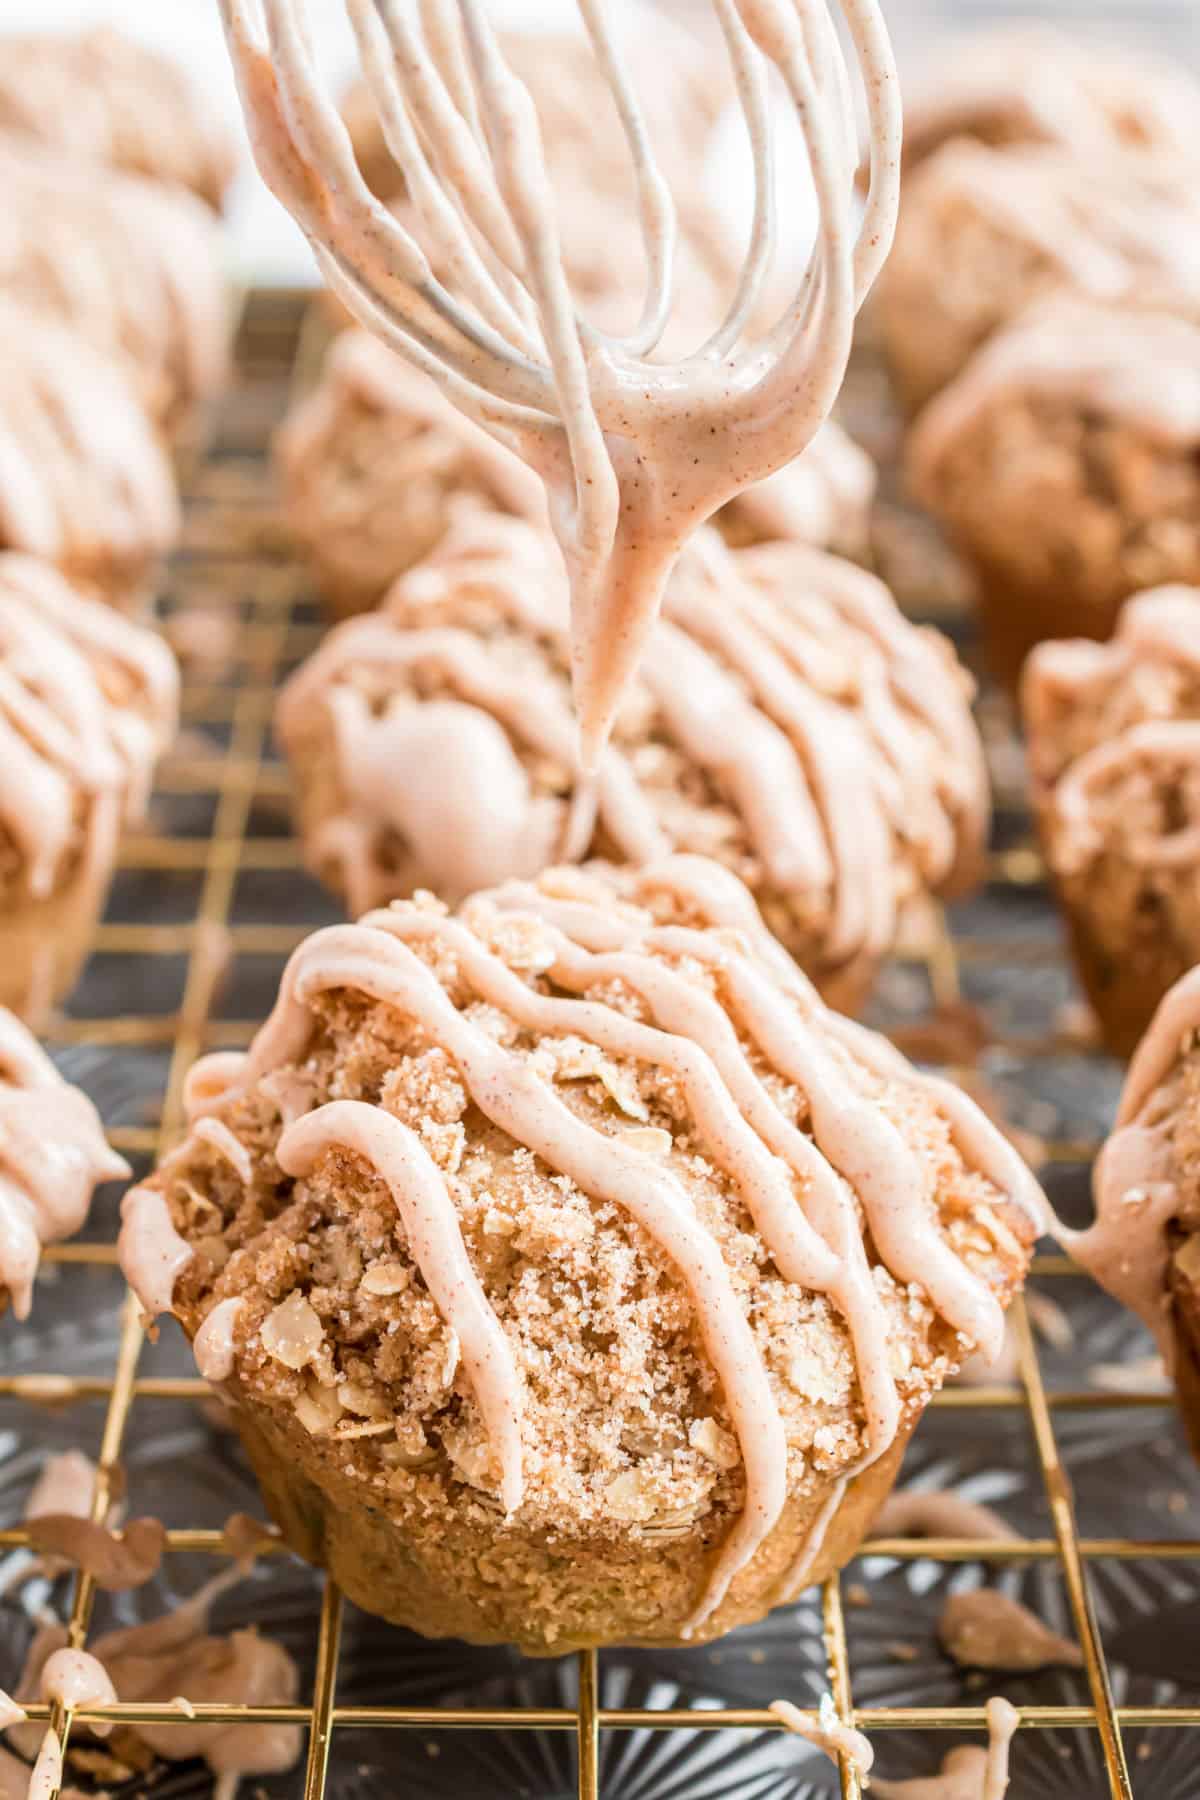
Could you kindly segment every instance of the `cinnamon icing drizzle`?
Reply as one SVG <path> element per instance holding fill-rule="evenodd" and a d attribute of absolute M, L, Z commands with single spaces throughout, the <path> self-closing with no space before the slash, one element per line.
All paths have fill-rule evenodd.
<path fill-rule="evenodd" d="M 1168 1370 L 1175 1360 L 1168 1275 L 1171 1252 L 1169 1229 L 1182 1204 L 1171 1143 L 1175 1116 L 1169 1085 L 1172 1073 L 1200 1033 L 1200 971 L 1198 967 L 1178 981 L 1163 999 L 1130 1064 L 1112 1136 L 1106 1141 L 1093 1171 L 1095 1222 L 1083 1232 L 1060 1230 L 1059 1237 L 1072 1256 L 1109 1292 L 1147 1324 Z"/>
<path fill-rule="evenodd" d="M 858 1367 L 866 1424 L 862 1468 L 885 1452 L 900 1426 L 900 1400 L 888 1366 L 886 1317 L 864 1249 L 859 1207 L 880 1257 L 898 1281 L 920 1283 L 942 1316 L 974 1343 L 998 1347 L 1003 1313 L 987 1285 L 950 1250 L 936 1222 L 930 1175 L 878 1104 L 878 1083 L 925 1083 L 886 1045 L 864 1057 L 873 1035 L 837 1020 L 766 932 L 746 888 L 717 864 L 680 856 L 647 870 L 638 891 L 670 893 L 679 907 L 721 930 L 659 925 L 644 910 L 614 906 L 611 887 L 561 874 L 555 892 L 517 882 L 472 902 L 459 919 L 404 905 L 315 933 L 290 959 L 275 1009 L 247 1053 L 198 1063 L 186 1097 L 193 1125 L 219 1114 L 271 1073 L 303 1059 L 314 1034 L 313 1004 L 322 993 L 347 988 L 398 1009 L 450 1056 L 472 1101 L 493 1124 L 589 1194 L 624 1209 L 670 1258 L 693 1301 L 698 1330 L 723 1388 L 745 1468 L 745 1508 L 718 1552 L 690 1629 L 708 1617 L 779 1519 L 787 1494 L 787 1440 L 760 1351 L 715 1239 L 696 1217 L 684 1188 L 662 1160 L 578 1118 L 530 1066 L 454 1005 L 435 969 L 452 965 L 474 995 L 534 1034 L 579 1036 L 611 1055 L 670 1069 L 685 1094 L 706 1154 L 733 1182 L 782 1274 L 829 1299 L 846 1320 Z M 510 1347 L 467 1262 L 454 1203 L 444 1177 L 412 1132 L 376 1106 L 338 1100 L 295 1118 L 283 1131 L 275 1154 L 284 1171 L 302 1178 L 333 1148 L 364 1158 L 389 1187 L 407 1226 L 411 1252 L 448 1325 L 456 1332 L 498 1462 L 506 1507 L 520 1505 L 522 1380 Z M 158 1187 L 142 1187 L 127 1196 L 121 1266 L 149 1310 L 169 1307 L 174 1276 L 190 1256 Z M 1032 1178 L 987 1121 L 962 1097 L 942 1110 L 967 1162 L 1040 1225 L 1041 1197 Z M 491 950 L 471 924 L 499 912 L 520 915 L 536 926 L 540 969 L 561 993 L 542 993 Z M 756 1066 L 757 1061 L 807 1096 L 811 1136 L 789 1121 Z M 638 993 L 650 1022 L 640 1023 L 589 994 L 615 978 Z M 799 1585 L 852 1469 L 842 1480 L 783 1591 Z"/>
<path fill-rule="evenodd" d="M 7 359 L 0 374 L 0 546 L 37 554 L 70 571 L 102 581 L 125 565 L 141 569 L 171 546 L 178 528 L 178 505 L 169 464 L 136 397 L 118 369 L 78 336 L 5 299 L 0 302 L 0 333 L 21 352 Z"/>
<path fill-rule="evenodd" d="M 176 724 L 178 681 L 174 660 L 161 639 L 78 594 L 55 570 L 25 555 L 0 553 L 0 826 L 10 835 L 24 862 L 24 887 L 37 899 L 51 892 L 64 858 L 77 847 L 87 862 L 104 862 L 105 850 L 123 821 L 137 817 L 145 801 L 155 761 Z M 86 797 L 82 821 L 76 816 L 79 795 Z"/>
<path fill-rule="evenodd" d="M 699 539 L 669 588 L 640 673 L 641 689 L 662 733 L 696 764 L 740 817 L 767 886 L 829 912 L 827 954 L 831 963 L 886 951 L 897 927 L 896 844 L 907 845 L 929 883 L 952 890 L 973 875 L 988 822 L 987 786 L 977 734 L 939 648 L 901 619 L 883 586 L 855 566 L 792 543 L 731 552 L 709 531 Z M 518 751 L 573 769 L 573 725 L 566 683 L 568 592 L 549 537 L 515 521 L 480 514 L 461 522 L 440 554 L 399 582 L 383 612 L 342 626 L 286 685 L 276 719 L 285 746 L 297 743 L 322 705 L 332 720 L 347 813 L 327 822 L 312 848 L 318 861 L 333 855 L 344 871 L 352 911 L 395 894 L 397 877 L 379 863 L 379 841 L 388 828 L 398 832 L 411 856 L 415 881 L 451 898 L 586 850 L 591 824 L 569 841 L 579 816 L 557 797 L 537 793 Z M 640 865 L 673 847 L 619 731 L 599 761 L 595 821 L 623 860 Z M 458 600 L 481 604 L 512 634 L 527 641 L 520 662 L 495 654 L 483 633 L 438 620 Z M 448 691 L 421 702 L 402 693 L 373 711 L 355 679 L 356 667 L 395 675 L 398 686 L 433 682 Z M 431 765 L 440 771 L 435 793 L 422 776 Z"/>
<path fill-rule="evenodd" d="M 43 1245 L 71 1236 L 84 1223 L 95 1187 L 101 1182 L 129 1176 L 129 1166 L 109 1148 L 92 1102 L 78 1089 L 66 1082 L 26 1028 L 10 1013 L 0 1007 L 0 1291 L 8 1289 L 16 1318 L 24 1320 L 31 1309 L 33 1284 Z"/>

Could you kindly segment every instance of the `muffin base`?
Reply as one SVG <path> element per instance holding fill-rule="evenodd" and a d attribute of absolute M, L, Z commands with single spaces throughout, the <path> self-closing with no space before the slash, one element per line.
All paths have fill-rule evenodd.
<path fill-rule="evenodd" d="M 1103 1044 L 1110 1053 L 1125 1060 L 1132 1056 L 1165 993 L 1193 966 L 1196 958 L 1177 945 L 1164 927 L 1138 933 L 1136 920 L 1130 920 L 1130 936 L 1117 955 L 1096 933 L 1090 920 L 1059 892 L 1073 957 L 1086 997 L 1100 1025 Z"/>
<path fill-rule="evenodd" d="M 621 1644 L 633 1647 L 694 1647 L 754 1621 L 789 1598 L 784 1581 L 825 1494 L 790 1500 L 774 1532 L 713 1614 L 687 1639 L 669 1626 L 653 1629 L 653 1606 L 645 1606 L 646 1630 L 627 1630 L 629 1578 L 640 1573 L 652 1589 L 658 1565 L 685 1559 L 694 1575 L 693 1604 L 703 1592 L 705 1568 L 719 1545 L 705 1543 L 699 1532 L 687 1540 L 656 1544 L 646 1537 L 620 1544 L 579 1544 L 546 1538 L 541 1574 L 547 1584 L 559 1585 L 554 1572 L 569 1563 L 572 1584 L 589 1562 L 614 1590 L 617 1609 L 606 1627 L 603 1594 L 591 1609 L 597 1628 L 581 1632 L 565 1628 L 553 1637 L 520 1634 L 514 1623 L 525 1616 L 524 1596 L 539 1587 L 526 1535 L 511 1565 L 504 1558 L 503 1535 L 493 1523 L 484 1531 L 464 1517 L 454 1516 L 455 1540 L 435 1567 L 422 1561 L 420 1545 L 379 1505 L 365 1505 L 363 1493 L 330 1468 L 328 1489 L 317 1484 L 303 1466 L 312 1462 L 311 1441 L 300 1425 L 288 1431 L 262 1408 L 228 1391 L 233 1418 L 270 1514 L 292 1550 L 310 1563 L 327 1569 L 347 1597 L 366 1612 L 430 1638 L 453 1638 L 476 1644 L 514 1644 L 527 1656 L 551 1656 Z M 803 1585 L 821 1582 L 854 1556 L 896 1479 L 919 1413 L 908 1416 L 887 1453 L 848 1485 Z M 491 1622 L 490 1613 L 507 1621 L 503 1629 Z"/>
<path fill-rule="evenodd" d="M 1173 1255 L 1169 1268 L 1171 1307 L 1171 1324 L 1174 1352 L 1173 1373 L 1179 1410 L 1193 1455 L 1200 1463 L 1200 1286 L 1186 1279 Z"/>
<path fill-rule="evenodd" d="M 989 671 L 1011 694 L 1016 695 L 1025 658 L 1038 644 L 1046 640 L 1080 638 L 1105 641 L 1113 632 L 1125 597 L 1102 598 L 1072 593 L 1066 585 L 1024 587 L 983 565 L 977 563 L 979 620 L 983 651 Z"/>
<path fill-rule="evenodd" d="M 0 1003 L 36 1030 L 43 1024 L 50 1010 L 70 993 L 87 958 L 96 927 L 105 904 L 112 873 L 111 858 L 103 858 L 103 866 L 92 871 L 82 866 L 59 891 L 44 900 L 25 900 L 8 909 L 0 909 L 0 940 L 4 944 L 0 963 Z"/>

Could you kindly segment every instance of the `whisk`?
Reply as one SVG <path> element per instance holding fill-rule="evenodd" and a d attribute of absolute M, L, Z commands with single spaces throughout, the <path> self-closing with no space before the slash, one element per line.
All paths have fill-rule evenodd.
<path fill-rule="evenodd" d="M 361 323 L 436 379 L 462 410 L 541 474 L 572 585 L 572 673 L 583 770 L 593 770 L 654 618 L 665 582 L 687 538 L 720 505 L 801 453 L 831 409 L 845 372 L 855 315 L 890 247 L 898 200 L 900 122 L 896 72 L 877 0 L 711 0 L 753 153 L 753 198 L 746 252 L 725 316 L 692 353 L 667 361 L 653 356 L 672 314 L 676 210 L 614 28 L 611 0 L 575 0 L 598 67 L 612 95 L 633 166 L 648 278 L 638 321 L 627 335 L 606 334 L 577 313 L 563 259 L 536 111 L 528 90 L 512 71 L 482 0 L 344 0 L 365 76 L 388 148 L 406 181 L 412 216 L 405 226 L 366 188 L 337 108 L 321 82 L 304 0 L 220 0 L 227 36 L 261 174 L 308 235 L 325 278 Z M 759 323 L 776 255 L 773 67 L 802 131 L 819 215 L 815 247 L 779 317 Z M 859 205 L 855 75 L 866 105 L 870 181 Z"/>

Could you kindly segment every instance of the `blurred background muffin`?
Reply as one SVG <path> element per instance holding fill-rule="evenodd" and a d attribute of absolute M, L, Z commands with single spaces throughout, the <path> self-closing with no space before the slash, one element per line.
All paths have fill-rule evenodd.
<path fill-rule="evenodd" d="M 989 812 L 981 748 L 970 714 L 971 684 L 942 638 L 905 623 L 884 586 L 860 568 L 797 544 L 777 543 L 732 552 L 708 532 L 675 574 L 649 654 L 601 766 L 594 818 L 578 797 L 566 630 L 567 590 L 559 553 L 548 532 L 491 514 L 467 514 L 435 555 L 397 583 L 378 613 L 338 627 L 282 691 L 276 727 L 290 761 L 308 861 L 357 911 L 426 886 L 450 900 L 511 875 L 530 876 L 567 854 L 635 864 L 676 849 L 712 855 L 747 881 L 771 929 L 836 1004 L 857 1008 L 897 935 L 906 909 L 932 893 L 962 892 L 978 877 Z"/>
<path fill-rule="evenodd" d="M 1109 1048 L 1130 1055 L 1168 988 L 1200 960 L 1200 587 L 1174 587 L 1142 593 L 1125 604 L 1110 643 L 1056 642 L 1039 645 L 1027 662 L 1021 689 L 1033 801 L 1044 853 L 1068 922 L 1079 972 Z"/>
<path fill-rule="evenodd" d="M 1145 586 L 1200 580 L 1200 326 L 1180 319 L 1064 298 L 1034 310 L 991 339 L 921 414 L 907 446 L 907 465 L 913 493 L 936 518 L 978 575 L 984 646 L 994 673 L 1014 684 L 1028 649 L 1046 637 L 1106 637 L 1127 597 Z"/>
<path fill-rule="evenodd" d="M 162 638 L 73 589 L 57 570 L 26 555 L 0 554 L 0 935 L 0 1004 L 35 1022 L 70 989 L 87 952 L 108 891 L 123 825 L 141 817 L 159 754 L 171 743 L 177 722 L 177 677 L 173 659 Z"/>

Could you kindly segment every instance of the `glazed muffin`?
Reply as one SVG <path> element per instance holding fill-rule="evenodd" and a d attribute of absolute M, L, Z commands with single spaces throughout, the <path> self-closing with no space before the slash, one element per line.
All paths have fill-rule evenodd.
<path fill-rule="evenodd" d="M 1167 992 L 1131 1062 L 1113 1132 L 1096 1161 L 1093 1182 L 1096 1218 L 1088 1231 L 1059 1233 L 1067 1249 L 1106 1289 L 1141 1318 L 1151 1332 L 1174 1382 L 1193 1450 L 1200 1459 L 1200 1041 L 1200 969 L 1194 969 Z"/>
<path fill-rule="evenodd" d="M 55 569 L 26 555 L 0 554 L 0 944 L 0 1003 L 34 1021 L 72 987 L 106 897 L 123 824 L 141 814 L 157 757 L 173 735 L 177 711 L 177 680 L 173 658 L 159 637 L 73 589 Z"/>
<path fill-rule="evenodd" d="M 0 130 L 31 136 L 79 161 L 99 163 L 192 191 L 213 208 L 219 207 L 237 167 L 236 141 L 205 90 L 178 62 L 115 30 L 103 27 L 65 35 L 39 33 L 5 35 L 0 66 Z"/>
<path fill-rule="evenodd" d="M 44 321 L 28 309 L 0 300 L 0 333 L 14 351 L 0 366 L 0 550 L 25 550 L 57 565 L 68 576 L 124 610 L 133 610 L 144 600 L 179 527 L 178 503 L 170 464 L 121 368 L 97 353 L 73 333 Z"/>
<path fill-rule="evenodd" d="M 274 449 L 288 526 L 310 561 L 321 593 L 335 617 L 344 618 L 375 606 L 397 578 L 436 550 L 461 514 L 482 509 L 541 525 L 547 519 L 544 486 L 526 466 L 452 406 L 434 383 L 363 330 L 342 333 L 328 352 L 318 384 L 298 402 L 276 437 Z M 875 464 L 839 426 L 824 425 L 801 458 L 722 508 L 715 521 L 731 543 L 741 546 L 783 537 L 859 555 L 866 551 L 876 482 Z"/>
<path fill-rule="evenodd" d="M 460 512 L 477 506 L 536 521 L 546 518 L 545 494 L 541 481 L 517 458 L 461 413 L 432 381 L 363 330 L 343 333 L 330 348 L 318 385 L 302 399 L 277 434 L 274 447 L 287 523 L 310 560 L 324 599 L 335 616 L 344 617 L 373 607 L 398 575 L 437 548 Z"/>
<path fill-rule="evenodd" d="M 109 1148 L 93 1104 L 79 1089 L 65 1081 L 25 1026 L 10 1012 L 0 1006 L 0 1132 L 2 1136 L 3 1195 L 0 1204 L 0 1315 L 10 1306 L 18 1321 L 29 1317 L 35 1278 L 44 1246 L 72 1236 L 85 1223 L 95 1188 L 103 1182 L 129 1176 L 129 1166 Z"/>
<path fill-rule="evenodd" d="M 189 430 L 225 380 L 228 366 L 230 315 L 218 226 L 205 207 L 189 194 L 80 162 L 11 133 L 0 137 L 0 175 L 7 203 L 0 233 L 0 289 L 5 297 L 69 328 L 97 350 L 125 365 L 148 413 L 163 431 L 175 437 Z"/>
<path fill-rule="evenodd" d="M 1200 959 L 1200 587 L 1156 589 L 1133 598 L 1123 607 L 1113 639 L 1104 646 L 1080 640 L 1039 645 L 1025 665 L 1022 693 L 1034 806 L 1046 860 L 1067 918 L 1080 974 L 1109 1048 L 1130 1055 L 1166 990 Z"/>
<path fill-rule="evenodd" d="M 552 180 L 561 193 L 560 182 L 589 176 L 593 191 L 611 194 L 635 207 L 636 193 L 631 156 L 609 86 L 599 71 L 585 33 L 543 30 L 534 32 L 504 31 L 499 42 L 509 65 L 533 96 Z M 632 63 L 635 87 L 657 155 L 670 171 L 696 169 L 732 87 L 714 76 L 714 66 L 726 74 L 722 56 L 712 57 L 691 33 L 659 13 L 635 23 L 618 19 L 616 27 Z M 390 202 L 405 192 L 405 179 L 385 142 L 378 111 L 364 83 L 357 83 L 346 95 L 341 109 L 364 180 L 379 198 Z"/>
<path fill-rule="evenodd" d="M 341 625 L 288 681 L 277 708 L 276 729 L 290 762 L 308 864 L 345 897 L 351 913 L 428 887 L 451 900 L 510 876 L 531 876 L 568 854 L 637 865 L 674 849 L 714 856 L 748 883 L 771 928 L 830 1000 L 849 1011 L 860 1004 L 909 907 L 934 892 L 960 892 L 977 877 L 988 821 L 987 781 L 969 707 L 970 685 L 943 639 L 905 623 L 882 584 L 860 568 L 798 545 L 772 544 L 731 553 L 711 531 L 683 562 L 665 597 L 662 620 L 603 762 L 594 807 L 575 786 L 565 574 L 550 534 L 494 515 L 476 515 L 394 588 L 379 613 Z"/>
<path fill-rule="evenodd" d="M 915 167 L 950 139 L 970 136 L 996 148 L 1028 143 L 1055 144 L 1088 159 L 1112 150 L 1159 150 L 1182 156 L 1193 156 L 1200 87 L 1183 69 L 1124 46 L 1103 46 L 1037 23 L 1026 22 L 950 39 L 906 88 L 904 154 L 906 170 Z"/>
<path fill-rule="evenodd" d="M 1200 580 L 1200 328 L 1183 320 L 1063 297 L 1028 315 L 992 339 L 923 412 L 909 440 L 908 471 L 913 494 L 931 511 L 978 575 L 985 646 L 996 674 L 1013 683 L 1029 648 L 1046 637 L 1107 637 L 1123 601 L 1143 587 Z"/>
<path fill-rule="evenodd" d="M 881 276 L 875 303 L 890 366 L 903 401 L 913 411 L 960 373 L 980 344 L 1035 303 L 1063 290 L 1106 302 L 1128 302 L 1200 321 L 1200 211 L 1191 159 L 1164 156 L 1088 155 L 1039 144 L 998 150 L 967 139 L 942 147 L 907 184 L 894 247 Z"/>
<path fill-rule="evenodd" d="M 123 1206 L 121 1265 L 148 1313 L 173 1310 L 193 1344 L 199 1368 L 229 1399 L 269 1507 L 294 1549 L 327 1567 L 356 1604 L 428 1635 L 513 1643 L 537 1655 L 597 1644 L 701 1642 L 765 1612 L 852 1555 L 927 1399 L 978 1341 L 997 1346 L 1040 1219 L 1039 1194 L 1023 1163 L 958 1088 L 916 1073 L 883 1039 L 829 1012 L 765 931 L 748 892 L 725 868 L 680 856 L 627 876 L 570 868 L 474 897 L 454 916 L 429 895 L 309 937 L 288 963 L 276 1008 L 248 1052 L 203 1060 L 188 1080 L 189 1138 Z"/>

